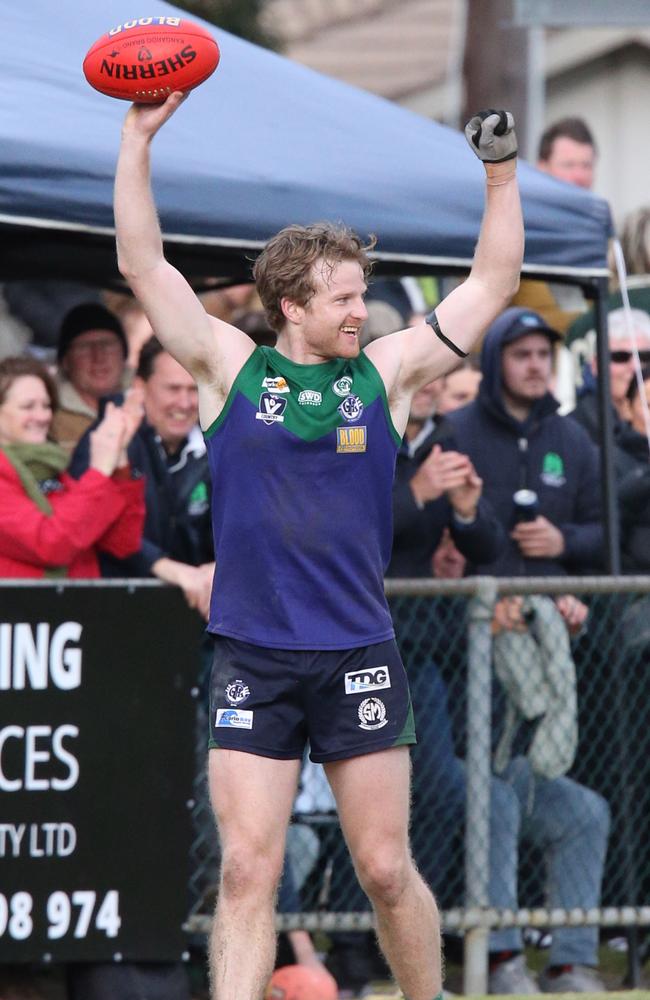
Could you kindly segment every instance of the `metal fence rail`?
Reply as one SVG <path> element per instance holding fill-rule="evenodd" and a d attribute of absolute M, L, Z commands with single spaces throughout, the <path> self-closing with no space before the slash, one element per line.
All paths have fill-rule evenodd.
<path fill-rule="evenodd" d="M 439 898 L 446 932 L 465 936 L 465 991 L 486 992 L 488 936 L 499 928 L 562 927 L 650 927 L 650 700 L 647 696 L 647 667 L 650 660 L 650 577 L 569 577 L 532 579 L 388 580 L 386 588 L 413 697 L 420 744 L 413 751 L 413 852 L 419 867 Z M 320 766 L 306 763 L 289 835 L 277 927 L 337 932 L 372 928 L 370 906 L 357 884 Z M 203 776 L 198 773 L 195 812 L 196 841 L 189 930 L 205 933 L 214 896 L 218 862 Z M 579 598 L 590 608 L 585 627 L 569 639 L 552 599 L 569 594 Z M 515 632 L 495 626 L 494 615 L 498 600 L 524 597 L 522 626 Z M 555 821 L 557 848 L 544 842 L 539 829 Z M 519 683 L 527 688 L 515 713 L 513 696 Z M 527 710 L 540 713 L 522 718 L 521 703 Z M 562 759 L 573 759 L 563 772 Z"/>

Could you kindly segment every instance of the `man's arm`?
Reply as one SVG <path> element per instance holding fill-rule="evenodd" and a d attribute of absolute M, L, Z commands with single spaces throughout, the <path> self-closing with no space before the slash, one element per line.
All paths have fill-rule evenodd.
<path fill-rule="evenodd" d="M 182 103 L 183 95 L 175 92 L 161 105 L 132 105 L 124 122 L 115 183 L 115 214 L 119 268 L 145 311 L 156 335 L 164 346 L 195 379 L 198 383 L 202 425 L 207 427 L 216 417 L 236 375 L 254 348 L 252 341 L 239 330 L 207 314 L 187 281 L 164 257 L 161 232 L 150 184 L 150 147 L 152 139 Z"/>
<path fill-rule="evenodd" d="M 477 504 L 475 517 L 468 523 L 463 523 L 458 517 L 451 516 L 448 523 L 453 540 L 457 548 L 469 563 L 485 565 L 496 559 L 502 551 L 506 541 L 505 532 L 487 499 L 480 498 Z"/>
<path fill-rule="evenodd" d="M 166 557 L 162 556 L 151 565 L 150 573 L 163 581 L 181 588 L 189 607 L 197 609 L 205 620 L 209 620 L 210 603 L 215 567 L 215 562 L 207 563 L 196 566 Z"/>
<path fill-rule="evenodd" d="M 524 247 L 523 219 L 516 175 L 516 139 L 511 116 L 503 112 L 483 113 L 471 120 L 466 129 L 467 140 L 484 164 L 486 175 L 486 201 L 480 233 L 470 274 L 466 280 L 449 294 L 435 309 L 439 331 L 461 352 L 469 352 L 485 329 L 508 304 L 518 285 Z M 382 374 L 391 400 L 397 400 L 400 410 L 402 393 L 409 399 L 416 389 L 451 369 L 458 362 L 458 355 L 435 332 L 431 325 L 423 321 L 415 327 L 375 341 L 365 349 Z"/>
<path fill-rule="evenodd" d="M 474 345 L 479 336 L 507 305 L 519 286 L 519 277 L 524 251 L 524 233 L 522 212 L 516 176 L 517 143 L 512 116 L 506 112 L 488 111 L 474 116 L 466 126 L 465 133 L 470 146 L 483 163 L 486 174 L 486 201 L 480 233 L 470 274 L 465 282 L 451 292 L 435 310 L 440 330 L 461 351 L 468 352 Z M 455 361 L 453 350 L 447 357 L 447 365 Z"/>

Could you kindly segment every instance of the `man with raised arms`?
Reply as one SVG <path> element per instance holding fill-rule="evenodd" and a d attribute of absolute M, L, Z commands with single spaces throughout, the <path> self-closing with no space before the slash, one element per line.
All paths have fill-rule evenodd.
<path fill-rule="evenodd" d="M 523 252 L 523 226 L 516 177 L 516 141 L 510 114 L 488 111 L 474 117 L 465 130 L 472 149 L 486 165 L 486 206 L 471 272 L 423 322 L 359 348 L 370 249 L 342 225 L 289 226 L 270 240 L 254 266 L 255 283 L 278 341 L 275 348 L 258 347 L 239 330 L 207 314 L 184 277 L 166 261 L 150 184 L 149 145 L 184 99 L 173 93 L 162 106 L 132 106 L 125 120 L 116 178 L 115 203 L 119 265 L 164 346 L 198 382 L 201 421 L 211 462 L 216 567 L 209 627 L 216 643 L 211 684 L 209 780 L 222 851 L 222 871 L 210 953 L 214 1000 L 261 1000 L 274 963 L 274 901 L 303 750 L 308 740 L 312 759 L 324 763 L 358 877 L 374 908 L 379 942 L 407 1000 L 436 1000 L 442 989 L 438 914 L 435 901 L 413 865 L 408 841 L 409 745 L 415 742 L 411 702 L 383 591 L 383 573 L 390 555 L 392 482 L 397 449 L 407 422 L 413 393 L 450 369 L 508 303 L 517 287 Z"/>

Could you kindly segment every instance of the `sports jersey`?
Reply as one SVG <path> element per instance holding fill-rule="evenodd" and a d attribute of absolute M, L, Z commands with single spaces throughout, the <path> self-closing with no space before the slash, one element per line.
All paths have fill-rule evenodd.
<path fill-rule="evenodd" d="M 392 423 L 383 382 L 373 363 L 363 354 L 352 360 L 338 359 L 311 365 L 296 364 L 270 347 L 256 348 L 237 376 L 221 414 L 205 433 L 213 485 L 213 527 L 217 568 L 208 631 L 262 646 L 284 649 L 349 649 L 385 641 L 395 634 L 383 590 L 383 575 L 389 559 L 392 539 L 391 489 L 400 437 Z"/>

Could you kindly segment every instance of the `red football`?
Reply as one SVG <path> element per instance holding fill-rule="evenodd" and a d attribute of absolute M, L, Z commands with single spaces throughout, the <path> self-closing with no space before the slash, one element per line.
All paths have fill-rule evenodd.
<path fill-rule="evenodd" d="M 267 987 L 265 994 L 265 1000 L 335 1000 L 338 996 L 338 989 L 334 980 L 323 971 L 318 969 L 299 965 L 288 965 L 276 969 Z"/>
<path fill-rule="evenodd" d="M 187 91 L 199 85 L 213 73 L 219 62 L 220 54 L 218 46 L 211 33 L 202 26 L 185 19 L 172 16 L 155 16 L 128 20 L 114 28 L 97 40 L 88 51 L 83 64 L 84 75 L 92 87 L 109 96 L 137 103 L 162 103 L 173 91 Z"/>

